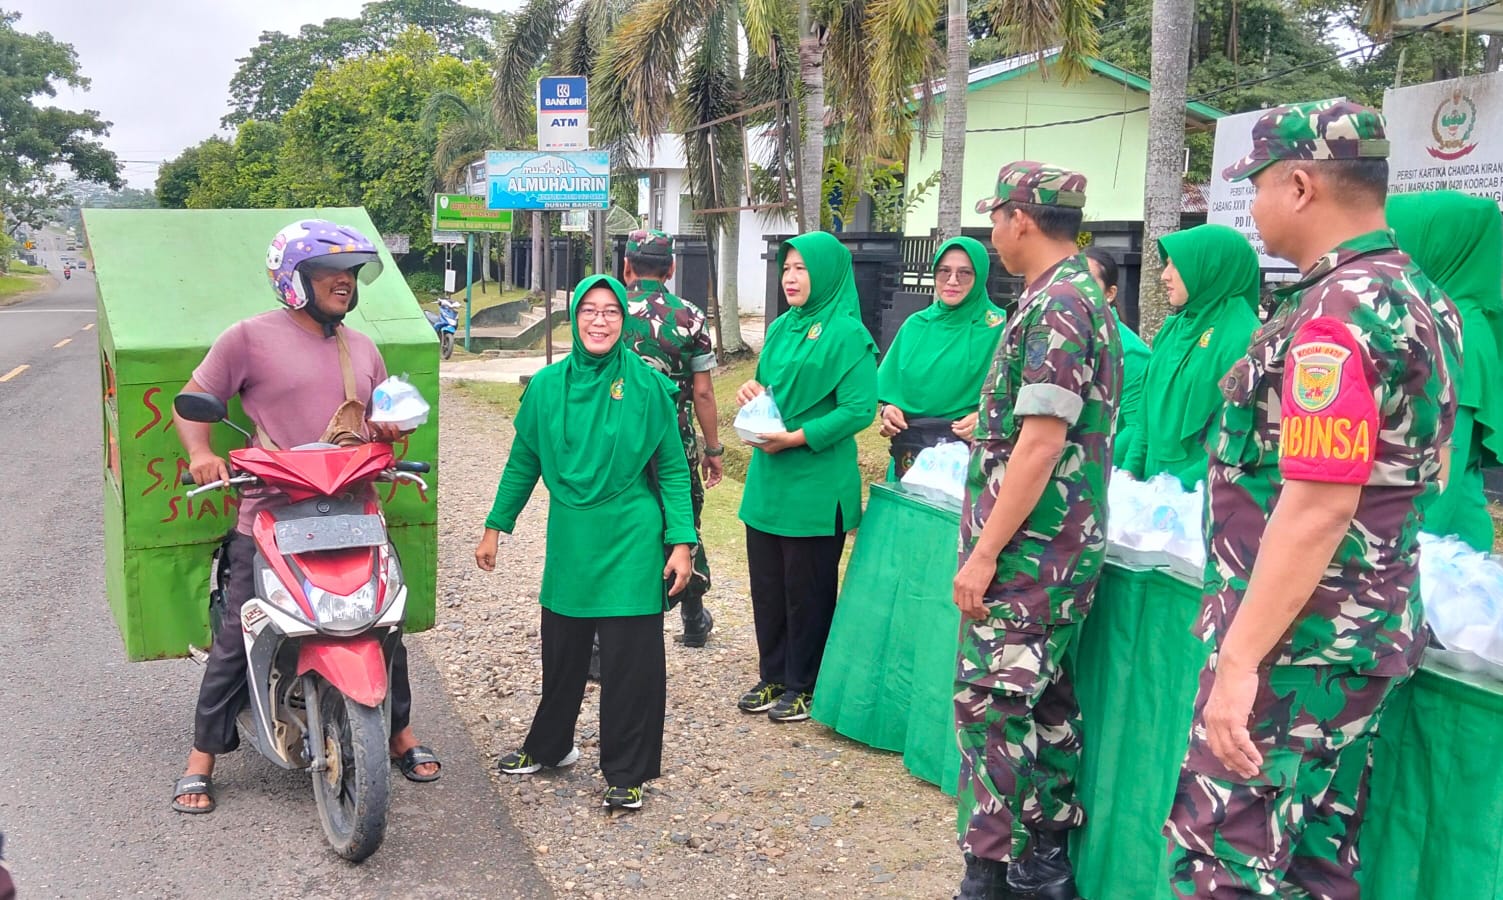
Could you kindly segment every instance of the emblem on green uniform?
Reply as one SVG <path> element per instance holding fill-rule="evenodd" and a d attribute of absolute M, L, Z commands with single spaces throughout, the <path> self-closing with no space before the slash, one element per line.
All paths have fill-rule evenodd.
<path fill-rule="evenodd" d="M 1207 329 L 1200 337 L 1198 341 L 1198 347 L 1203 348 L 1208 347 L 1214 332 L 1214 327 Z"/>
<path fill-rule="evenodd" d="M 818 340 L 822 334 L 822 323 L 815 322 L 810 328 L 806 336 L 806 340 Z"/>
<path fill-rule="evenodd" d="M 610 395 L 613 400 L 620 400 L 624 395 L 624 379 L 618 378 L 611 386 L 610 391 Z"/>
<path fill-rule="evenodd" d="M 986 324 L 989 327 L 994 327 L 1002 323 L 1004 319 L 1002 315 L 995 311 L 988 311 L 985 318 Z"/>

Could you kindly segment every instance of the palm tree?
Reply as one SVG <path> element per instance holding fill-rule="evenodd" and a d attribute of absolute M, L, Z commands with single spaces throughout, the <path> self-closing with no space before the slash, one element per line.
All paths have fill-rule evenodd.
<path fill-rule="evenodd" d="M 1002 0 L 993 7 L 992 24 L 997 33 L 1004 35 L 1009 52 L 1037 55 L 1042 77 L 1047 77 L 1046 58 L 1053 49 L 1058 48 L 1057 64 L 1066 82 L 1089 71 L 1085 60 L 1099 52 L 1097 22 L 1101 15 L 1102 0 Z M 947 18 L 947 61 L 944 122 L 941 149 L 941 176 L 938 200 L 938 227 L 941 240 L 960 234 L 961 225 L 966 113 L 964 100 L 968 86 L 969 54 L 969 19 L 965 0 L 949 0 Z"/>
<path fill-rule="evenodd" d="M 498 30 L 491 104 L 493 118 L 499 127 L 503 145 L 519 146 L 535 128 L 535 74 L 561 30 L 569 0 L 530 0 L 527 5 Z M 544 291 L 542 276 L 545 241 L 542 213 L 534 212 L 531 217 L 532 252 L 531 289 L 539 295 Z M 551 297 L 544 300 L 551 310 Z"/>
<path fill-rule="evenodd" d="M 1145 186 L 1143 247 L 1156 249 L 1159 238 L 1179 229 L 1183 202 L 1183 161 L 1189 56 L 1194 14 L 1194 0 L 1155 0 L 1152 13 L 1152 54 L 1148 153 Z M 1167 313 L 1167 300 L 1160 279 L 1163 265 L 1156 251 L 1143 253 L 1139 291 L 1139 332 L 1146 338 L 1157 332 Z"/>
<path fill-rule="evenodd" d="M 742 205 L 739 176 L 745 152 L 742 122 L 732 116 L 745 106 L 739 47 L 743 14 L 750 19 L 749 40 L 755 51 L 759 38 L 770 43 L 778 28 L 769 0 L 646 0 L 624 17 L 596 64 L 594 78 L 601 117 L 596 123 L 604 143 L 616 147 L 621 162 L 631 165 L 638 140 L 656 136 L 670 127 L 682 132 L 690 193 L 699 209 L 726 210 Z M 723 243 L 724 270 L 730 273 L 723 292 L 711 285 L 711 311 L 724 352 L 733 356 L 747 349 L 740 333 L 736 274 L 739 268 L 739 212 L 714 212 L 701 215 L 713 260 L 721 257 L 716 245 Z"/>

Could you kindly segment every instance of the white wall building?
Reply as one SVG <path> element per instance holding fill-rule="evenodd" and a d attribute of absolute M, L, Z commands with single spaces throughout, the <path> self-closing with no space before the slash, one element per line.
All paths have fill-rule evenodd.
<path fill-rule="evenodd" d="M 693 220 L 694 202 L 689 192 L 682 135 L 665 133 L 641 148 L 638 168 L 645 173 L 639 180 L 639 204 L 644 226 L 671 234 L 702 233 L 702 226 Z M 766 234 L 797 234 L 797 228 L 791 207 L 785 211 L 760 212 L 749 210 L 740 211 L 739 260 L 736 272 L 731 272 L 725 263 L 726 247 L 721 248 L 718 270 L 722 297 L 731 278 L 735 279 L 741 315 L 763 314 L 766 301 L 767 262 L 761 258 L 766 248 Z M 748 129 L 752 160 L 766 160 L 774 155 L 773 142 L 762 129 Z M 740 203 L 748 202 L 743 192 Z"/>

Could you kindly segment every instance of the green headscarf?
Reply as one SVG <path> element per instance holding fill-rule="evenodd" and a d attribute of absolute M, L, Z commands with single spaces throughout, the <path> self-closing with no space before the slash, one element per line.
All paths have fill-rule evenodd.
<path fill-rule="evenodd" d="M 1503 459 L 1503 390 L 1496 382 L 1503 350 L 1503 219 L 1495 202 L 1450 190 L 1394 195 L 1387 202 L 1387 218 L 1399 244 L 1425 275 L 1450 297 L 1462 317 L 1462 372 L 1452 373 L 1461 405 L 1473 408 L 1483 445 L 1495 461 Z"/>
<path fill-rule="evenodd" d="M 1197 439 L 1224 401 L 1218 383 L 1233 363 L 1248 350 L 1253 332 L 1258 328 L 1257 309 L 1261 279 L 1257 253 L 1241 234 L 1227 226 L 1208 224 L 1167 235 L 1158 242 L 1161 259 L 1172 261 L 1188 291 L 1188 302 L 1179 312 L 1170 315 L 1155 338 L 1144 382 L 1142 402 L 1144 431 L 1150 444 L 1148 458 L 1172 461 L 1186 457 L 1185 443 Z"/>
<path fill-rule="evenodd" d="M 603 355 L 590 354 L 582 341 L 577 310 L 582 299 L 593 287 L 609 287 L 625 316 L 626 291 L 622 283 L 608 276 L 596 275 L 577 284 L 570 306 L 572 350 L 568 357 L 541 370 L 528 384 L 517 418 L 518 431 L 531 435 L 541 463 L 542 477 L 551 497 L 573 508 L 591 508 L 607 501 L 629 488 L 644 471 L 669 421 L 677 421 L 673 398 L 677 387 L 626 348 L 620 339 Z"/>
<path fill-rule="evenodd" d="M 876 355 L 876 346 L 860 317 L 860 307 L 849 250 L 828 232 L 812 232 L 785 241 L 776 258 L 780 272 L 789 248 L 798 250 L 810 275 L 809 297 L 803 306 L 794 306 L 774 320 L 767 332 L 757 371 L 757 380 L 769 390 L 789 430 L 796 430 L 795 420 L 832 393 L 839 382 L 866 355 Z"/>
<path fill-rule="evenodd" d="M 978 409 L 980 390 L 995 352 L 1005 315 L 988 298 L 986 288 L 990 265 L 988 253 L 978 240 L 959 236 L 943 243 L 934 256 L 933 269 L 949 250 L 959 248 L 969 257 L 976 276 L 970 291 L 957 306 L 950 307 L 937 297 L 931 305 L 908 318 L 899 330 L 880 365 L 878 376 L 878 397 L 881 402 L 895 405 L 908 416 L 959 419 Z"/>

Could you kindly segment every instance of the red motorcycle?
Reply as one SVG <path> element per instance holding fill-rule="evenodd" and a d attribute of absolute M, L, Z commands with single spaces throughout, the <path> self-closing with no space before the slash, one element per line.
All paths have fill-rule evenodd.
<path fill-rule="evenodd" d="M 249 703 L 237 721 L 243 737 L 268 759 L 286 769 L 310 769 L 322 828 L 337 854 L 352 861 L 364 860 L 378 849 L 384 837 L 389 801 L 389 664 L 405 620 L 406 589 L 397 552 L 389 540 L 372 484 L 379 481 L 410 481 L 423 486 L 428 463 L 396 460 L 388 444 L 370 443 L 347 448 L 322 443 L 280 452 L 251 447 L 229 452 L 230 479 L 196 487 L 188 496 L 226 486 L 269 489 L 281 493 L 289 503 L 257 513 L 253 526 L 256 594 L 239 611 L 248 662 Z M 184 393 L 175 397 L 174 410 L 187 421 L 228 424 L 250 440 L 249 434 L 228 420 L 225 404 L 210 394 Z M 223 616 L 229 561 L 222 545 L 215 553 L 211 570 L 210 623 L 216 634 Z"/>

